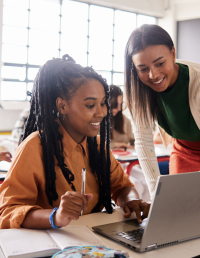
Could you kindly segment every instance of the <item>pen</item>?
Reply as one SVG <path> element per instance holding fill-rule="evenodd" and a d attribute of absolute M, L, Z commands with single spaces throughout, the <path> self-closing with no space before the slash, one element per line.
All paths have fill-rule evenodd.
<path fill-rule="evenodd" d="M 86 170 L 84 167 L 82 170 L 82 180 L 81 193 L 84 194 L 85 194 L 85 182 Z M 83 210 L 81 210 L 81 217 L 83 213 Z"/>

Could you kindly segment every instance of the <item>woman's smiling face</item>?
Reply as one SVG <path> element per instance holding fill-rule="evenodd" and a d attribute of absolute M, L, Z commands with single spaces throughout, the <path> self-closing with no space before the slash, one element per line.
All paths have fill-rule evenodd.
<path fill-rule="evenodd" d="M 64 100 L 61 98 L 57 98 L 57 107 L 60 113 L 64 115 L 64 121 L 61 116 L 61 122 L 67 132 L 75 142 L 79 143 L 83 140 L 85 136 L 94 137 L 99 133 L 100 128 L 100 124 L 103 119 L 107 114 L 106 97 L 104 88 L 102 84 L 97 80 L 93 79 L 89 79 L 77 89 L 74 96 L 68 101 Z"/>
<path fill-rule="evenodd" d="M 170 52 L 168 47 L 164 45 L 153 45 L 148 47 L 132 56 L 132 60 L 136 68 L 138 76 L 143 83 L 151 88 L 157 92 L 161 92 L 174 85 L 178 76 L 179 66 L 175 62 L 175 50 L 174 46 Z"/>

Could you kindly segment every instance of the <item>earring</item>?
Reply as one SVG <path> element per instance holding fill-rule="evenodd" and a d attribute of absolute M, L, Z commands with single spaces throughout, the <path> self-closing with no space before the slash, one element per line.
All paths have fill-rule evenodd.
<path fill-rule="evenodd" d="M 65 113 L 63 116 L 63 122 L 65 119 Z"/>
<path fill-rule="evenodd" d="M 57 117 L 59 117 L 59 112 L 57 112 Z"/>

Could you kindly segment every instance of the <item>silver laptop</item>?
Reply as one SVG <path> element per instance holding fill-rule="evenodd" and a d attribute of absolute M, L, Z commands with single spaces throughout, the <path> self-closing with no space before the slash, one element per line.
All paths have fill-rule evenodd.
<path fill-rule="evenodd" d="M 137 251 L 142 252 L 178 243 L 184 241 L 200 237 L 200 172 L 191 172 L 193 173 L 188 173 L 173 175 L 163 175 L 159 177 L 156 188 L 156 193 L 153 199 L 149 213 L 148 218 L 143 220 L 142 224 L 139 224 L 136 219 L 92 227 L 95 231 L 105 236 L 121 243 Z"/>

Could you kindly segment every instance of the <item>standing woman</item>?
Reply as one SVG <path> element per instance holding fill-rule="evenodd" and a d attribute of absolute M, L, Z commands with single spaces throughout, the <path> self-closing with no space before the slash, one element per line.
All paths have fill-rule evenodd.
<path fill-rule="evenodd" d="M 158 25 L 144 25 L 132 32 L 128 41 L 125 52 L 125 84 L 128 106 L 133 117 L 134 123 L 135 146 L 142 169 L 145 175 L 152 198 L 154 193 L 157 179 L 160 174 L 156 157 L 154 150 L 152 129 L 155 121 L 157 121 L 159 126 L 163 142 L 166 147 L 173 136 L 173 148 L 170 160 L 170 174 L 200 171 L 200 64 L 190 62 L 181 60 L 176 60 L 175 48 L 172 40 L 168 33 Z"/>
<path fill-rule="evenodd" d="M 111 149 L 118 148 L 134 148 L 134 137 L 131 122 L 122 112 L 123 97 L 123 93 L 119 86 L 111 85 L 110 88 L 110 94 L 112 115 L 111 122 L 112 129 L 111 136 L 111 141 L 110 145 Z"/>
<path fill-rule="evenodd" d="M 112 213 L 112 199 L 125 210 L 124 216 L 129 217 L 134 210 L 140 223 L 142 210 L 145 218 L 148 213 L 149 205 L 140 200 L 137 192 L 133 185 L 125 174 L 121 166 L 115 159 L 109 149 L 109 132 L 110 128 L 109 117 L 109 89 L 105 80 L 90 67 L 79 66 L 70 56 L 66 55 L 61 59 L 57 58 L 46 62 L 40 69 L 35 79 L 32 93 L 30 113 L 26 123 L 22 142 L 17 149 L 10 169 L 0 189 L 0 228 L 32 228 L 43 229 L 52 227 L 57 228 L 68 225 L 71 220 L 77 220 L 84 209 L 84 214 L 101 211 L 104 206 L 108 213 Z M 84 167 L 86 171 L 86 182 L 85 187 L 86 194 L 81 194 L 81 172 Z M 96 136 L 100 129 L 100 137 Z"/>

